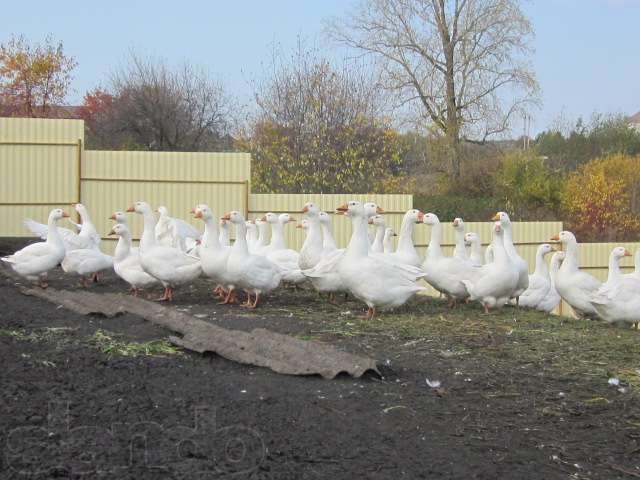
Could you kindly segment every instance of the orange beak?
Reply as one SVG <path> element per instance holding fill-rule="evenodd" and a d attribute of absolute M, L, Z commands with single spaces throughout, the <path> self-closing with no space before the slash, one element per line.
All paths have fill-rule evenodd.
<path fill-rule="evenodd" d="M 222 217 L 219 219 L 226 221 L 230 221 L 230 213 L 225 214 L 223 217 Z"/>
<path fill-rule="evenodd" d="M 115 214 L 112 214 L 109 218 L 110 220 L 114 220 L 115 222 L 116 218 Z"/>
<path fill-rule="evenodd" d="M 126 210 L 126 212 L 135 212 L 135 209 L 133 205 L 129 207 Z"/>
<path fill-rule="evenodd" d="M 369 218 L 368 220 L 368 224 L 372 225 L 373 223 L 373 218 Z"/>
<path fill-rule="evenodd" d="M 348 207 L 347 203 L 344 203 L 336 208 L 337 213 L 338 212 L 340 212 L 343 214 L 348 211 Z"/>
<path fill-rule="evenodd" d="M 379 214 L 383 214 L 386 212 L 380 207 L 376 207 L 376 213 Z"/>
<path fill-rule="evenodd" d="M 307 206 L 305 205 L 303 209 L 302 208 L 301 213 L 307 213 L 309 210 Z"/>
<path fill-rule="evenodd" d="M 424 219 L 424 212 L 420 211 L 419 210 L 417 217 L 417 222 L 415 223 L 422 223 Z"/>
<path fill-rule="evenodd" d="M 266 216 L 267 215 L 263 216 L 260 220 L 264 222 L 265 222 L 267 221 Z"/>
<path fill-rule="evenodd" d="M 203 218 L 203 215 L 201 211 L 196 211 L 198 212 L 195 212 L 194 216 L 195 218 L 199 218 L 199 219 Z"/>
<path fill-rule="evenodd" d="M 632 256 L 631 252 L 629 250 L 625 249 L 625 253 L 624 256 Z"/>
<path fill-rule="evenodd" d="M 494 221 L 500 221 L 500 217 L 499 213 L 496 213 L 492 218 L 491 220 Z"/>
<path fill-rule="evenodd" d="M 295 228 L 301 228 L 299 229 L 303 228 L 302 224 L 297 224 Z"/>
<path fill-rule="evenodd" d="M 62 218 L 68 218 L 70 217 L 68 213 L 67 212 L 63 212 L 62 214 Z"/>
<path fill-rule="evenodd" d="M 189 211 L 190 214 L 194 214 L 196 213 L 195 208 L 191 208 Z"/>
<path fill-rule="evenodd" d="M 553 236 L 549 239 L 552 241 L 556 241 L 556 242 L 560 241 L 559 234 L 557 234 Z"/>
<path fill-rule="evenodd" d="M 116 235 L 115 231 L 112 228 L 107 235 L 110 236 Z"/>

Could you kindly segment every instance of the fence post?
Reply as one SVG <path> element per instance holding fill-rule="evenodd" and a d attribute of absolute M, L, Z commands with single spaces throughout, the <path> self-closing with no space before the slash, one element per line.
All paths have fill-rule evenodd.
<path fill-rule="evenodd" d="M 250 181 L 246 179 L 245 184 L 245 196 L 244 200 L 245 206 L 245 217 L 248 221 L 249 217 L 249 213 L 250 213 L 249 207 L 250 193 L 249 195 L 250 187 Z"/>
<path fill-rule="evenodd" d="M 83 143 L 82 139 L 78 139 L 77 144 L 77 182 L 76 186 L 77 192 L 76 199 L 76 203 L 82 203 L 82 157 Z M 80 223 L 80 217 L 77 213 L 78 223 Z"/>

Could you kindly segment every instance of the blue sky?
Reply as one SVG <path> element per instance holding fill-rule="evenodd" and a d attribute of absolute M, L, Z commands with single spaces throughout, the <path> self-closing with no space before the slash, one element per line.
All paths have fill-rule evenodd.
<path fill-rule="evenodd" d="M 274 42 L 286 48 L 293 46 L 298 35 L 312 38 L 321 34 L 324 18 L 348 12 L 353 0 L 311 0 L 159 1 L 123 1 L 95 2 L 30 0 L 26 2 L 8 2 L 3 5 L 0 43 L 13 34 L 23 34 L 29 39 L 40 40 L 49 33 L 64 43 L 66 49 L 79 63 L 73 83 L 72 102 L 79 102 L 87 89 L 106 83 L 108 72 L 125 60 L 129 51 L 160 57 L 177 64 L 185 59 L 219 74 L 224 83 L 244 102 L 249 101 L 251 89 L 248 80 L 262 72 L 262 64 L 268 57 Z M 534 66 L 542 89 L 543 108 L 535 113 L 534 132 L 544 128 L 562 112 L 566 118 L 589 117 L 593 111 L 633 114 L 640 109 L 640 0 L 531 0 L 523 3 L 536 31 Z"/>

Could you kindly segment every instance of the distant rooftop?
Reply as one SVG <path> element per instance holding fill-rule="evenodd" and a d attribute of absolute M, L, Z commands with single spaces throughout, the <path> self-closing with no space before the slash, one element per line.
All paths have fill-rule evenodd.
<path fill-rule="evenodd" d="M 633 124 L 640 124 L 640 111 L 632 115 L 627 119 L 628 123 Z"/>

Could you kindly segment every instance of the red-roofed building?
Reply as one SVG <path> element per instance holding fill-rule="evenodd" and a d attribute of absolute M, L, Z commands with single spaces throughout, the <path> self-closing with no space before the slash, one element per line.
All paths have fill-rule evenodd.
<path fill-rule="evenodd" d="M 635 129 L 636 131 L 640 132 L 640 111 L 629 117 L 628 118 L 627 120 L 630 127 Z"/>

